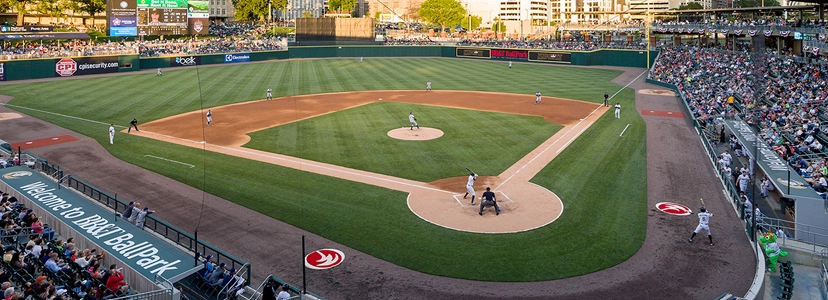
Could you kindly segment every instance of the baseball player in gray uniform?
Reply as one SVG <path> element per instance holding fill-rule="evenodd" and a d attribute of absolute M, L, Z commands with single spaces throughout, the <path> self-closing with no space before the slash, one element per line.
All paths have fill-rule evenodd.
<path fill-rule="evenodd" d="M 208 110 L 207 114 L 206 115 L 207 124 L 209 127 L 212 121 L 212 114 L 211 110 Z"/>
<path fill-rule="evenodd" d="M 466 197 L 470 194 L 472 195 L 471 202 L 472 206 L 473 205 L 475 204 L 474 200 L 476 195 L 473 186 L 474 182 L 478 176 L 474 173 L 470 173 L 467 183 L 466 188 L 467 191 L 463 198 L 466 199 Z"/>
<path fill-rule="evenodd" d="M 536 93 L 536 97 L 535 104 L 540 104 L 542 100 L 541 94 L 539 91 Z"/>
<path fill-rule="evenodd" d="M 695 237 L 697 233 L 701 232 L 703 229 L 707 233 L 711 246 L 714 245 L 710 231 L 709 226 L 709 221 L 713 214 L 707 212 L 705 207 L 702 206 L 698 215 L 699 219 L 699 223 L 698 225 L 690 237 L 689 242 L 693 242 L 693 238 Z"/>
<path fill-rule="evenodd" d="M 431 83 L 429 80 L 427 83 L 426 89 L 427 91 L 431 91 L 432 90 Z"/>
<path fill-rule="evenodd" d="M 110 144 L 114 144 L 114 139 L 115 131 L 114 124 L 110 124 L 109 131 L 109 136 Z"/>
<path fill-rule="evenodd" d="M 416 126 L 419 130 L 421 128 L 418 126 L 417 119 L 414 117 L 413 112 L 410 112 L 409 116 L 410 126 L 411 124 L 410 130 L 414 130 L 412 129 Z"/>
<path fill-rule="evenodd" d="M 267 90 L 267 100 L 272 100 L 273 96 L 272 98 L 272 89 L 269 87 Z"/>

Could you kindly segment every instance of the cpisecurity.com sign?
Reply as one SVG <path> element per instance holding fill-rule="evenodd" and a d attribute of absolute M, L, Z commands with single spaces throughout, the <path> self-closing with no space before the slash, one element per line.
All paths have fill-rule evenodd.
<path fill-rule="evenodd" d="M 248 62 L 250 61 L 250 54 L 248 53 L 240 53 L 238 54 L 226 54 L 225 57 L 224 62 L 227 63 Z"/>
<path fill-rule="evenodd" d="M 57 184 L 44 176 L 25 167 L 14 167 L 1 170 L 0 180 L 5 183 L 39 207 L 78 232 L 104 250 L 126 264 L 148 279 L 153 279 L 155 275 L 161 275 L 167 278 L 172 278 L 194 270 L 193 258 L 164 241 L 146 232 L 121 218 L 114 217 L 113 213 L 67 189 L 58 189 Z"/>

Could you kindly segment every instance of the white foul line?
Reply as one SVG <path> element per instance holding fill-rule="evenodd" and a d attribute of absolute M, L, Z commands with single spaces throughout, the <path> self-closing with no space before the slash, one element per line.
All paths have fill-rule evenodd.
<path fill-rule="evenodd" d="M 39 112 L 44 113 L 60 116 L 73 119 L 104 125 L 108 125 L 108 123 L 86 119 L 78 117 L 61 114 L 37 109 L 20 106 L 8 104 L 3 105 L 7 106 L 19 108 L 31 110 Z M 126 128 L 125 126 L 115 125 L 113 126 L 121 128 Z"/>
<path fill-rule="evenodd" d="M 623 134 L 631 124 L 628 124 L 625 128 L 621 133 L 619 136 L 619 137 L 622 136 L 623 136 Z"/>
<path fill-rule="evenodd" d="M 194 165 L 185 163 L 169 159 L 161 157 L 150 155 L 144 155 L 145 157 L 149 157 L 167 161 L 184 165 L 191 167 L 189 168 L 193 168 L 196 166 Z"/>

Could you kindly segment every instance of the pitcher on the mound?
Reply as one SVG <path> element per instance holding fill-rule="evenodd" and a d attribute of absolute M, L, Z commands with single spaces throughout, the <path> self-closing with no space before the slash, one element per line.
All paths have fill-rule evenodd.
<path fill-rule="evenodd" d="M 465 199 L 470 193 L 472 196 L 471 200 L 471 204 L 474 205 L 475 204 L 474 200 L 476 195 L 473 186 L 474 182 L 478 176 L 474 173 L 470 173 L 466 187 L 467 191 L 463 198 Z"/>
<path fill-rule="evenodd" d="M 416 126 L 419 130 L 421 128 L 419 127 L 416 119 L 413 114 L 413 112 L 410 112 L 409 116 L 410 126 L 411 124 L 410 130 L 414 130 L 412 129 Z"/>

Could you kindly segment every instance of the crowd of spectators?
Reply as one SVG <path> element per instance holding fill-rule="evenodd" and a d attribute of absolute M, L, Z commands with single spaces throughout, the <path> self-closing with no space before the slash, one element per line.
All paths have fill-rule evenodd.
<path fill-rule="evenodd" d="M 213 23 L 210 24 L 208 29 L 209 35 L 221 37 L 244 36 L 263 36 L 267 31 L 267 27 L 263 24 L 258 24 L 254 22 L 245 22 L 223 23 Z"/>
<path fill-rule="evenodd" d="M 200 39 L 191 38 L 187 39 L 145 41 L 134 43 L 138 54 L 143 57 L 171 56 L 205 54 L 223 53 L 246 52 L 281 50 L 286 48 L 286 46 L 281 38 L 277 37 L 264 37 L 260 38 L 252 37 L 226 37 L 222 38 Z"/>
<path fill-rule="evenodd" d="M 664 47 L 650 75 L 652 79 L 676 85 L 684 95 L 694 117 L 707 126 L 716 126 L 719 119 L 741 117 L 758 129 L 761 138 L 796 170 L 818 191 L 825 191 L 824 176 L 828 176 L 827 157 L 822 145 L 827 142 L 826 129 L 825 103 L 828 98 L 828 70 L 825 65 L 774 54 L 769 52 L 762 55 L 743 50 L 689 47 Z"/>
<path fill-rule="evenodd" d="M 20 203 L 16 198 L 4 193 L 0 199 L 0 229 L 4 253 L 2 265 L 0 269 L 0 287 L 6 299 L 59 300 L 100 300 L 136 294 L 125 281 L 118 264 L 105 264 L 106 254 L 95 249 L 77 249 L 73 238 L 62 239 L 40 217 Z"/>
<path fill-rule="evenodd" d="M 404 45 L 408 46 L 413 45 L 438 45 L 440 44 L 424 36 L 420 37 L 404 37 L 398 38 L 385 36 L 384 40 L 383 45 L 388 46 L 393 46 Z"/>
<path fill-rule="evenodd" d="M 721 26 L 748 27 L 795 27 L 818 28 L 828 28 L 828 20 L 816 19 L 787 19 L 776 17 L 764 17 L 756 18 L 752 17 L 736 18 L 728 18 L 724 16 L 720 16 L 714 20 L 703 18 L 696 18 L 655 20 L 653 23 L 654 26 L 663 25 L 698 25 Z"/>
<path fill-rule="evenodd" d="M 456 44 L 460 46 L 478 46 L 489 47 L 512 48 L 544 49 L 567 50 L 580 50 L 585 51 L 601 49 L 636 49 L 641 50 L 647 47 L 646 43 L 629 42 L 611 42 L 607 43 L 597 42 L 569 41 L 526 40 L 508 40 L 486 39 L 464 39 Z"/>

